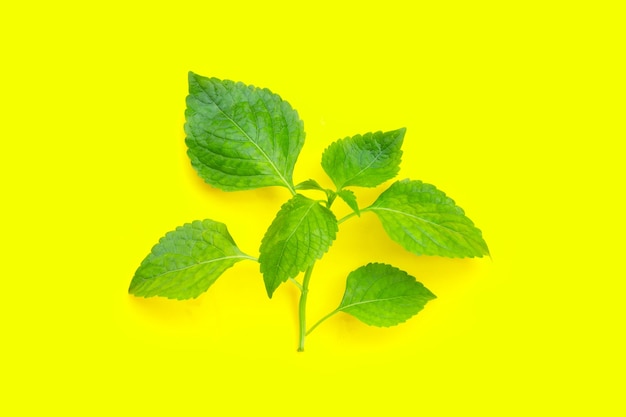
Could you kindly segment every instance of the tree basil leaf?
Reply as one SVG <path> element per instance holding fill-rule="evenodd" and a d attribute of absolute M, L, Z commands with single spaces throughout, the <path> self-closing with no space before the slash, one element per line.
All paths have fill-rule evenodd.
<path fill-rule="evenodd" d="M 268 186 L 285 186 L 293 192 L 293 169 L 304 142 L 305 135 L 302 121 L 288 103 L 268 90 L 230 81 L 205 77 L 189 72 L 189 93 L 187 100 L 185 131 L 189 157 L 193 166 L 201 177 L 212 186 L 228 191 L 245 190 Z"/>
<path fill-rule="evenodd" d="M 337 311 L 342 311 L 350 314 L 366 324 L 376 326 L 385 327 L 397 325 L 407 320 L 422 310 L 427 302 L 437 297 L 414 278 L 405 272 L 391 265 L 376 263 L 371 263 L 357 269 L 348 275 L 344 296 Z"/>
<path fill-rule="evenodd" d="M 336 218 L 332 212 L 315 201 L 304 196 L 298 194 L 282 206 L 276 217 L 268 229 L 261 243 L 259 261 L 268 295 L 271 299 L 273 293 L 280 284 L 290 278 L 294 278 L 310 266 L 328 250 L 335 238 L 338 228 Z"/>
<path fill-rule="evenodd" d="M 313 190 L 326 191 L 318 182 L 312 179 L 308 179 L 296 185 L 295 188 L 297 190 Z"/>
<path fill-rule="evenodd" d="M 402 154 L 401 147 L 406 129 L 402 128 L 397 130 L 386 132 L 367 133 L 363 136 L 359 135 L 342 139 L 331 144 L 324 152 L 322 156 L 322 166 L 338 189 L 349 186 L 375 187 L 396 176 L 398 172 Z"/>
<path fill-rule="evenodd" d="M 344 190 L 340 190 L 337 194 L 351 209 L 359 215 L 360 215 L 360 211 L 357 202 L 356 195 L 351 190 L 343 189 Z"/>
<path fill-rule="evenodd" d="M 148 297 L 159 296 L 176 299 L 184 299 L 195 298 L 207 290 L 225 270 L 229 268 L 237 262 L 246 259 L 254 259 L 239 250 L 223 223 L 210 220 L 202 220 L 183 225 L 168 233 L 153 247 L 151 252 L 143 261 L 137 270 L 130 284 L 129 293 L 138 296 Z"/>
<path fill-rule="evenodd" d="M 411 252 L 420 255 L 435 255 L 449 257 L 481 257 L 490 253 L 481 232 L 465 214 L 461 208 L 455 205 L 454 201 L 432 185 L 417 181 L 404 180 L 396 182 L 383 192 L 373 204 L 367 210 L 372 211 L 378 216 L 389 237 Z"/>

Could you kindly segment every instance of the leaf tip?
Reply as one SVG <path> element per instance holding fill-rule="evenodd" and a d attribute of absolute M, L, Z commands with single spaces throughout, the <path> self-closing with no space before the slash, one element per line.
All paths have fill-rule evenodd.
<path fill-rule="evenodd" d="M 429 292 L 426 294 L 427 302 L 434 300 L 438 298 L 435 294 L 426 287 L 424 285 L 424 289 L 425 289 Z"/>
<path fill-rule="evenodd" d="M 137 292 L 138 288 L 138 282 L 137 275 L 135 274 L 132 279 L 129 285 L 127 292 L 131 295 L 138 296 Z"/>

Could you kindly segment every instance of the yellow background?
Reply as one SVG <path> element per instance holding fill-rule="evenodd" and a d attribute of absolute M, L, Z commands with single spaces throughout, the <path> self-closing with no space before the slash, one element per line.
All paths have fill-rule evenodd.
<path fill-rule="evenodd" d="M 624 415 L 624 402 L 624 176 L 624 13 L 613 2 L 385 2 L 185 2 L 31 2 L 0 5 L 1 78 L 0 166 L 2 186 L 0 415 L 8 415 L 280 415 Z M 200 298 L 185 302 L 128 297 L 126 290 L 137 265 L 165 232 L 197 218 L 224 221 L 241 249 L 256 256 L 263 233 L 289 192 L 279 187 L 232 194 L 212 189 L 197 178 L 185 155 L 183 124 L 188 70 L 269 88 L 293 104 L 306 124 L 307 139 L 294 175 L 296 182 L 312 177 L 329 184 L 319 165 L 321 152 L 332 141 L 351 134 L 408 127 L 400 176 L 431 182 L 453 197 L 483 231 L 493 258 L 460 260 L 414 257 L 391 242 L 371 213 L 345 223 L 328 255 L 316 267 L 311 284 L 308 319 L 312 322 L 339 304 L 348 272 L 369 261 L 388 262 L 408 271 L 439 296 L 420 315 L 393 329 L 370 328 L 344 314 L 333 317 L 309 336 L 305 354 L 297 354 L 296 289 L 286 283 L 268 301 L 256 263 L 237 263 Z M 362 207 L 371 202 L 382 189 L 357 191 Z M 338 201 L 339 216 L 348 210 Z"/>

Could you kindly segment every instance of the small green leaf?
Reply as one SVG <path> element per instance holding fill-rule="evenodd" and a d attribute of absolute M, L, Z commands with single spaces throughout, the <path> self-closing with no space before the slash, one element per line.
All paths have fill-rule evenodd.
<path fill-rule="evenodd" d="M 297 190 L 314 190 L 321 191 L 325 193 L 327 197 L 327 207 L 330 207 L 337 196 L 336 192 L 330 189 L 324 189 L 316 180 L 310 179 L 297 184 L 295 188 Z"/>
<path fill-rule="evenodd" d="M 407 320 L 422 310 L 428 301 L 437 297 L 414 278 L 405 272 L 390 265 L 378 263 L 371 263 L 357 269 L 348 275 L 344 296 L 337 311 L 342 311 L 350 314 L 366 324 L 381 327 L 394 326 Z"/>
<path fill-rule="evenodd" d="M 318 182 L 312 179 L 310 179 L 302 182 L 296 185 L 295 189 L 298 190 L 313 190 L 326 191 Z"/>
<path fill-rule="evenodd" d="M 379 218 L 388 235 L 407 250 L 418 255 L 433 255 L 451 257 L 481 257 L 490 253 L 481 232 L 456 204 L 453 200 L 432 185 L 417 181 L 404 180 L 396 182 L 380 195 L 376 201 L 365 210 L 374 212 Z"/>
<path fill-rule="evenodd" d="M 339 190 L 347 186 L 375 187 L 396 176 L 399 171 L 402 153 L 401 148 L 406 129 L 402 128 L 397 130 L 386 132 L 367 133 L 363 136 L 359 135 L 342 139 L 331 144 L 324 152 L 322 156 L 322 167 Z"/>
<path fill-rule="evenodd" d="M 343 189 L 344 190 L 340 190 L 337 194 L 353 211 L 357 213 L 357 215 L 360 215 L 360 211 L 357 202 L 356 195 L 351 190 Z"/>
<path fill-rule="evenodd" d="M 237 262 L 246 259 L 254 259 L 239 250 L 223 223 L 210 220 L 203 220 L 183 225 L 168 233 L 153 247 L 151 252 L 143 261 L 137 270 L 130 284 L 129 293 L 138 296 L 148 297 L 159 296 L 176 299 L 185 299 L 194 298 L 205 292 L 225 270 L 229 268 Z"/>
<path fill-rule="evenodd" d="M 328 250 L 335 238 L 338 228 L 336 218 L 332 212 L 315 201 L 298 194 L 282 206 L 276 217 L 268 229 L 261 243 L 259 261 L 268 295 L 271 299 L 273 293 L 280 284 L 290 278 L 294 278 L 310 266 Z"/>
<path fill-rule="evenodd" d="M 268 186 L 284 186 L 294 193 L 292 178 L 294 166 L 304 142 L 305 135 L 302 121 L 288 103 L 268 90 L 230 81 L 205 77 L 189 72 L 189 93 L 187 101 L 185 130 L 189 156 L 193 166 L 201 177 L 212 186 L 228 191 L 245 190 Z"/>

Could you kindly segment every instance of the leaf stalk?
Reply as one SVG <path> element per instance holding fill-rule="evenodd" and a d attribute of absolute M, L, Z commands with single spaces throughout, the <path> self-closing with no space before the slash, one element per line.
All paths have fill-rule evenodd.
<path fill-rule="evenodd" d="M 345 216 L 337 221 L 338 224 L 342 224 L 344 222 L 357 215 L 356 211 L 351 213 Z M 361 210 L 362 213 L 365 210 Z"/>
<path fill-rule="evenodd" d="M 341 310 L 338 309 L 336 309 L 334 310 L 325 316 L 323 317 L 310 328 L 306 333 L 306 335 L 308 335 L 316 328 L 322 323 L 328 319 L 333 316 Z"/>

